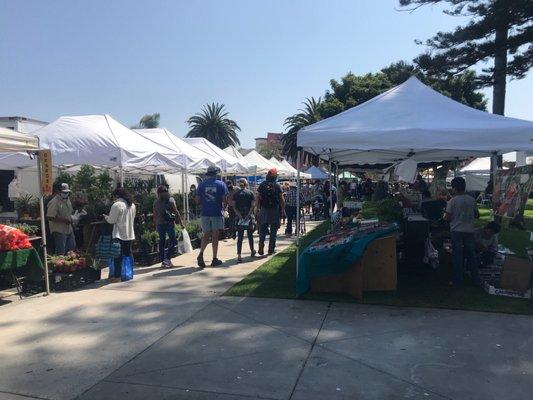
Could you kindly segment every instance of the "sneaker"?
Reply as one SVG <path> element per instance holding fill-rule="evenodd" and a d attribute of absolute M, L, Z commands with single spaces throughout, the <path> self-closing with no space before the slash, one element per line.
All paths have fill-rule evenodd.
<path fill-rule="evenodd" d="M 265 255 L 264 254 L 264 244 L 259 244 L 258 253 L 261 256 Z"/>
<path fill-rule="evenodd" d="M 256 254 L 256 252 L 257 251 L 253 250 L 251 252 L 251 257 L 254 258 Z"/>
<path fill-rule="evenodd" d="M 269 250 L 268 253 L 268 255 L 272 255 L 276 253 L 276 251 L 274 250 Z"/>
<path fill-rule="evenodd" d="M 201 270 L 202 269 L 206 267 L 206 266 L 205 262 L 203 258 L 203 254 L 200 254 L 197 258 L 197 264 Z"/>
<path fill-rule="evenodd" d="M 222 264 L 223 262 L 217 258 L 215 258 L 212 260 L 211 267 L 213 267 L 218 266 Z"/>
<path fill-rule="evenodd" d="M 242 263 L 243 260 L 242 259 L 241 255 L 238 255 L 237 261 L 238 263 Z"/>
<path fill-rule="evenodd" d="M 169 268 L 173 267 L 173 266 L 170 260 L 168 259 L 164 259 L 166 260 L 163 260 L 161 267 L 164 268 Z"/>

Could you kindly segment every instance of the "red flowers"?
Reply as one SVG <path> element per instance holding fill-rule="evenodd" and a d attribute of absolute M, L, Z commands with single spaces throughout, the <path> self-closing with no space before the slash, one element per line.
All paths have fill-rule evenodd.
<path fill-rule="evenodd" d="M 0 251 L 14 251 L 22 249 L 28 249 L 32 247 L 32 246 L 27 235 L 15 228 L 8 226 L 0 224 Z"/>

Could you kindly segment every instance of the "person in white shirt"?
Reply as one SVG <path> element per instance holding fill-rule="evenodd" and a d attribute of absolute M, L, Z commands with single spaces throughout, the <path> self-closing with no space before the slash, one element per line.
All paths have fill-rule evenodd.
<path fill-rule="evenodd" d="M 121 254 L 118 258 L 114 260 L 114 276 L 111 281 L 121 281 L 121 267 L 123 257 L 132 257 L 132 244 L 135 239 L 134 228 L 134 221 L 136 214 L 136 208 L 133 202 L 131 194 L 123 188 L 116 188 L 113 193 L 114 202 L 111 207 L 109 214 L 103 216 L 108 223 L 113 224 L 113 229 L 112 236 L 114 240 L 118 240 L 121 246 Z"/>

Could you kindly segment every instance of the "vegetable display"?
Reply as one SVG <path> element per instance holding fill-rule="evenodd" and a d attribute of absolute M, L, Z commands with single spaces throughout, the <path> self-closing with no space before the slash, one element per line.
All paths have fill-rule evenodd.
<path fill-rule="evenodd" d="M 28 235 L 22 232 L 18 229 L 5 225 L 0 225 L 0 252 L 13 251 L 24 249 L 28 249 L 32 247 Z"/>

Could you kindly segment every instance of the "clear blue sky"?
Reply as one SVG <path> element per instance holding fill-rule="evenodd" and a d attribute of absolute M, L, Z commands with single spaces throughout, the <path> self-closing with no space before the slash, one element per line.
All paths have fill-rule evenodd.
<path fill-rule="evenodd" d="M 426 39 L 439 30 L 448 30 L 460 23 L 460 19 L 443 15 L 440 7 L 425 7 L 413 13 L 397 12 L 398 0 L 264 0 L 205 0 L 201 1 L 155 0 L 74 0 L 34 1 L 0 0 L 0 88 L 0 115 L 21 115 L 51 121 L 62 115 L 110 114 L 127 126 L 134 124 L 146 113 L 161 112 L 161 124 L 181 137 L 187 133 L 186 119 L 208 102 L 223 102 L 242 129 L 241 140 L 243 146 L 253 146 L 253 137 L 264 136 L 267 131 L 281 131 L 284 118 L 296 111 L 307 96 L 321 96 L 328 87 L 330 78 L 338 78 L 350 71 L 357 73 L 375 72 L 394 61 L 411 59 L 424 49 L 413 42 L 415 38 Z M 525 80 L 509 83 L 506 115 L 533 120 L 531 98 L 533 79 L 530 74 Z"/>

